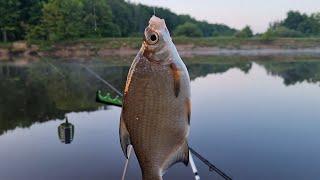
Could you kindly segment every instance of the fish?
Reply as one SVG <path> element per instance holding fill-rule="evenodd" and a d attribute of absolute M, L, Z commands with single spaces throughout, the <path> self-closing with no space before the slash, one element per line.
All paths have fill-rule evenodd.
<path fill-rule="evenodd" d="M 170 35 L 164 19 L 152 15 L 149 21 L 149 25 L 145 28 L 143 42 L 139 51 L 133 61 L 129 70 L 124 90 L 123 105 L 120 120 L 119 132 L 121 147 L 124 154 L 127 158 L 128 145 L 132 145 L 140 166 L 143 180 L 161 180 L 166 171 L 174 164 L 181 162 L 187 166 L 189 162 L 189 155 L 188 136 L 190 128 L 191 103 L 190 98 L 190 80 L 187 68 L 179 55 Z"/>

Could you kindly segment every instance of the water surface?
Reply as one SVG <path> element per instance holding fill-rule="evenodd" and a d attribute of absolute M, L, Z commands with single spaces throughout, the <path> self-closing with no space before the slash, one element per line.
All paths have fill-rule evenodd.
<path fill-rule="evenodd" d="M 191 60 L 187 64 L 192 82 L 192 109 L 190 145 L 217 166 L 235 179 L 317 179 L 320 175 L 320 143 L 319 139 L 320 131 L 320 64 L 319 60 L 274 61 L 264 57 L 255 61 L 233 59 L 225 60 L 199 59 L 199 61 Z M 29 63 L 17 63 L 9 62 L 0 64 L 0 179 L 31 179 L 35 180 L 50 179 L 120 179 L 125 160 L 119 144 L 118 130 L 120 107 L 104 106 L 95 102 L 95 93 L 99 88 L 105 93 L 112 91 L 83 68 L 80 63 L 90 68 L 117 88 L 122 90 L 128 69 L 130 64 L 106 60 L 81 61 L 77 60 L 43 60 Z M 66 115 L 74 128 L 74 137 L 70 144 L 65 144 L 59 139 L 58 128 L 64 121 Z M 178 163 L 167 172 L 164 179 L 193 179 L 191 170 Z M 222 179 L 197 159 L 195 160 L 202 179 Z M 130 163 L 127 175 L 128 179 L 140 179 L 141 175 L 137 161 L 134 157 Z"/>

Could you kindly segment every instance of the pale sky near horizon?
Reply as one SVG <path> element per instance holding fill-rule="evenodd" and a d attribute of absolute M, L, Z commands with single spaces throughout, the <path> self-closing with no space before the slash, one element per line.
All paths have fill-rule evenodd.
<path fill-rule="evenodd" d="M 165 7 L 178 14 L 188 14 L 197 19 L 198 20 L 205 20 L 211 23 L 222 23 L 235 28 L 240 29 L 247 25 L 248 25 L 256 32 L 262 32 L 266 30 L 270 22 L 284 19 L 288 10 L 298 10 L 304 13 L 310 14 L 314 12 L 320 12 L 320 0 L 131 0 L 129 2 L 140 3 L 147 5 Z"/>

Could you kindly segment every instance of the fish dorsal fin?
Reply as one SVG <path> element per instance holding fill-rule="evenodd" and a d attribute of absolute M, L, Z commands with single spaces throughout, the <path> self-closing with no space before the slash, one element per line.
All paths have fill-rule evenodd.
<path fill-rule="evenodd" d="M 170 155 L 170 156 L 165 162 L 162 166 L 163 175 L 172 165 L 173 165 L 179 162 L 182 162 L 187 166 L 189 162 L 189 149 L 187 141 L 185 141 L 176 152 Z"/>

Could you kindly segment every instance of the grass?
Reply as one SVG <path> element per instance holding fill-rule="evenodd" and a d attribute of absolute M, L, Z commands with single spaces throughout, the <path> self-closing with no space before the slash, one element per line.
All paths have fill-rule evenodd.
<path fill-rule="evenodd" d="M 0 42 L 0 48 L 10 48 L 12 44 L 11 42 Z"/>
<path fill-rule="evenodd" d="M 237 49 L 245 45 L 255 46 L 262 45 L 275 45 L 283 47 L 308 47 L 313 46 L 320 45 L 320 38 L 278 38 L 271 40 L 265 40 L 261 38 L 245 38 L 223 37 L 217 37 L 215 38 L 175 38 L 174 41 L 177 44 L 193 44 L 198 47 L 212 47 L 229 48 L 233 48 Z"/>
<path fill-rule="evenodd" d="M 320 38 L 278 38 L 270 40 L 265 40 L 261 38 L 246 38 L 224 37 L 206 37 L 200 38 L 178 37 L 174 37 L 173 40 L 176 45 L 190 45 L 193 47 L 211 47 L 233 49 L 238 49 L 246 47 L 252 48 L 253 47 L 258 48 L 262 48 L 267 45 L 268 47 L 283 48 L 288 49 L 316 47 L 320 46 Z M 71 40 L 66 40 L 53 43 L 48 41 L 30 41 L 29 44 L 34 44 L 39 45 L 41 51 L 48 51 L 53 50 L 57 48 L 62 48 L 70 46 L 81 46 L 86 48 L 97 49 L 118 49 L 122 47 L 127 48 L 140 49 L 142 41 L 142 37 L 129 37 L 127 38 L 86 38 Z M 7 48 L 11 46 L 11 43 L 0 43 L 0 48 Z"/>
<path fill-rule="evenodd" d="M 319 46 L 320 42 L 320 38 L 279 38 L 271 40 L 266 40 L 259 38 L 245 38 L 223 37 L 196 38 L 180 37 L 176 37 L 172 39 L 176 45 L 191 45 L 194 47 L 212 47 L 223 48 L 238 49 L 246 45 L 251 46 L 272 45 L 283 48 L 305 48 L 310 47 Z M 132 48 L 136 49 L 141 48 L 142 38 L 136 37 L 131 37 L 127 38 L 90 38 L 74 40 L 64 41 L 55 44 L 60 45 L 65 46 L 63 45 L 82 44 L 87 44 L 95 46 L 98 48 L 102 48 L 117 49 L 123 47 Z"/>

